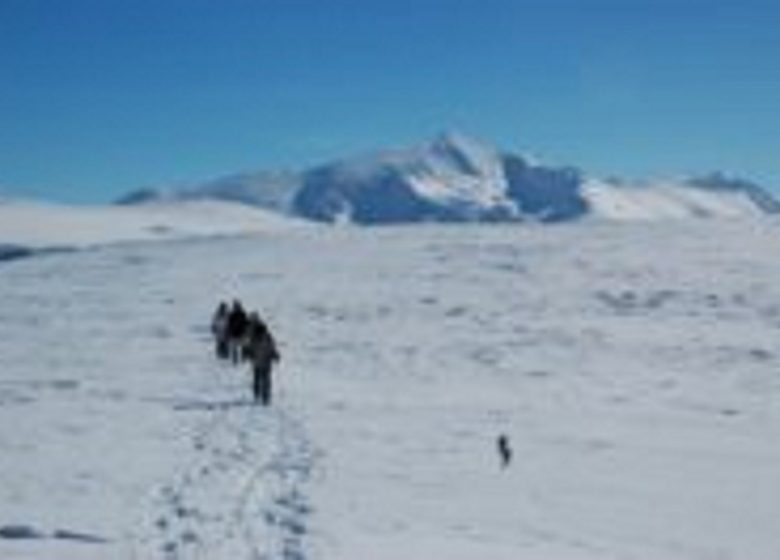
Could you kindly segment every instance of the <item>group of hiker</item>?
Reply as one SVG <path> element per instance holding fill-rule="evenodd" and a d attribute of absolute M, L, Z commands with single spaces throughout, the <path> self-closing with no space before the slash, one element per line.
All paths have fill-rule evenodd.
<path fill-rule="evenodd" d="M 215 342 L 215 351 L 218 358 L 230 361 L 235 365 L 248 360 L 252 368 L 252 388 L 254 399 L 267 406 L 271 403 L 272 385 L 272 366 L 280 358 L 275 341 L 266 324 L 256 310 L 247 314 L 240 301 L 234 300 L 230 306 L 224 301 L 220 303 L 212 318 L 211 329 Z"/>
<path fill-rule="evenodd" d="M 270 405 L 272 392 L 272 367 L 280 358 L 275 341 L 268 327 L 256 311 L 246 313 L 240 301 L 234 300 L 230 306 L 224 301 L 220 303 L 212 318 L 211 328 L 215 342 L 215 351 L 218 358 L 237 364 L 246 361 L 252 362 L 252 390 L 255 402 L 260 402 L 266 406 Z M 496 440 L 496 446 L 500 459 L 501 468 L 510 466 L 513 452 L 507 434 L 500 434 Z"/>

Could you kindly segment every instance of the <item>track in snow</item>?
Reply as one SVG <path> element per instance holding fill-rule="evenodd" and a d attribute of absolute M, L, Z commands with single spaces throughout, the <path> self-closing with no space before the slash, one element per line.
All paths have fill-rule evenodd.
<path fill-rule="evenodd" d="M 309 441 L 304 426 L 281 403 L 267 408 L 246 399 L 218 401 L 185 401 L 172 404 L 173 409 L 181 413 L 207 413 L 191 437 L 192 458 L 166 482 L 155 489 L 143 517 L 133 548 L 133 557 L 178 560 L 194 558 L 235 558 L 305 560 L 308 519 L 312 511 L 306 491 L 306 485 L 315 467 L 317 453 Z"/>

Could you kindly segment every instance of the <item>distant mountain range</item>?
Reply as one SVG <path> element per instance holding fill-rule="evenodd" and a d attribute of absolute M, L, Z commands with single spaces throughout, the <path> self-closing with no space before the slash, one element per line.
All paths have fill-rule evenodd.
<path fill-rule="evenodd" d="M 591 218 L 618 220 L 647 220 L 673 218 L 743 217 L 780 212 L 780 202 L 758 185 L 716 173 L 701 177 L 666 181 L 642 182 L 596 179 L 573 167 L 544 165 L 522 155 L 505 153 L 481 141 L 456 133 L 447 133 L 415 147 L 372 154 L 329 163 L 299 172 L 262 172 L 231 175 L 182 189 L 143 189 L 130 193 L 119 200 L 119 204 L 135 204 L 176 200 L 215 199 L 239 202 L 321 222 L 367 224 L 430 222 L 504 222 L 511 221 L 560 222 Z"/>

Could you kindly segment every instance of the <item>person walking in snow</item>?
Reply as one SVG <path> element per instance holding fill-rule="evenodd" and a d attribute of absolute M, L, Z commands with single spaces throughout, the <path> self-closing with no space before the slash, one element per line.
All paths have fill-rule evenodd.
<path fill-rule="evenodd" d="M 228 306 L 226 302 L 221 301 L 213 316 L 211 324 L 211 330 L 215 340 L 215 352 L 217 357 L 223 359 L 229 358 L 229 349 L 227 328 L 228 320 Z"/>
<path fill-rule="evenodd" d="M 254 399 L 267 406 L 271 403 L 272 385 L 272 368 L 274 363 L 280 359 L 275 341 L 264 321 L 259 316 L 257 312 L 252 312 L 249 317 L 246 331 L 244 347 L 252 365 L 253 382 L 252 386 Z"/>
<path fill-rule="evenodd" d="M 238 363 L 241 356 L 241 350 L 248 323 L 247 315 L 238 299 L 233 301 L 232 307 L 227 317 L 227 322 L 226 329 L 227 333 L 228 353 L 234 364 Z"/>
<path fill-rule="evenodd" d="M 511 462 L 512 458 L 512 449 L 510 445 L 508 436 L 505 434 L 500 434 L 496 441 L 498 453 L 499 453 L 502 468 L 508 467 Z"/>

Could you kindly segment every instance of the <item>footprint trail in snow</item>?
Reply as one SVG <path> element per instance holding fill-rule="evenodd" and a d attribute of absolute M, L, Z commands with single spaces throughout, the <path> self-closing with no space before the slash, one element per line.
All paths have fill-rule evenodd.
<path fill-rule="evenodd" d="M 305 489 L 315 465 L 316 455 L 301 423 L 281 408 L 256 406 L 251 400 L 218 403 L 189 402 L 175 405 L 182 412 L 206 410 L 207 414 L 192 437 L 192 459 L 183 469 L 153 492 L 151 503 L 145 514 L 135 552 L 140 557 L 180 560 L 192 558 L 236 558 L 305 560 L 308 520 L 313 510 Z"/>

